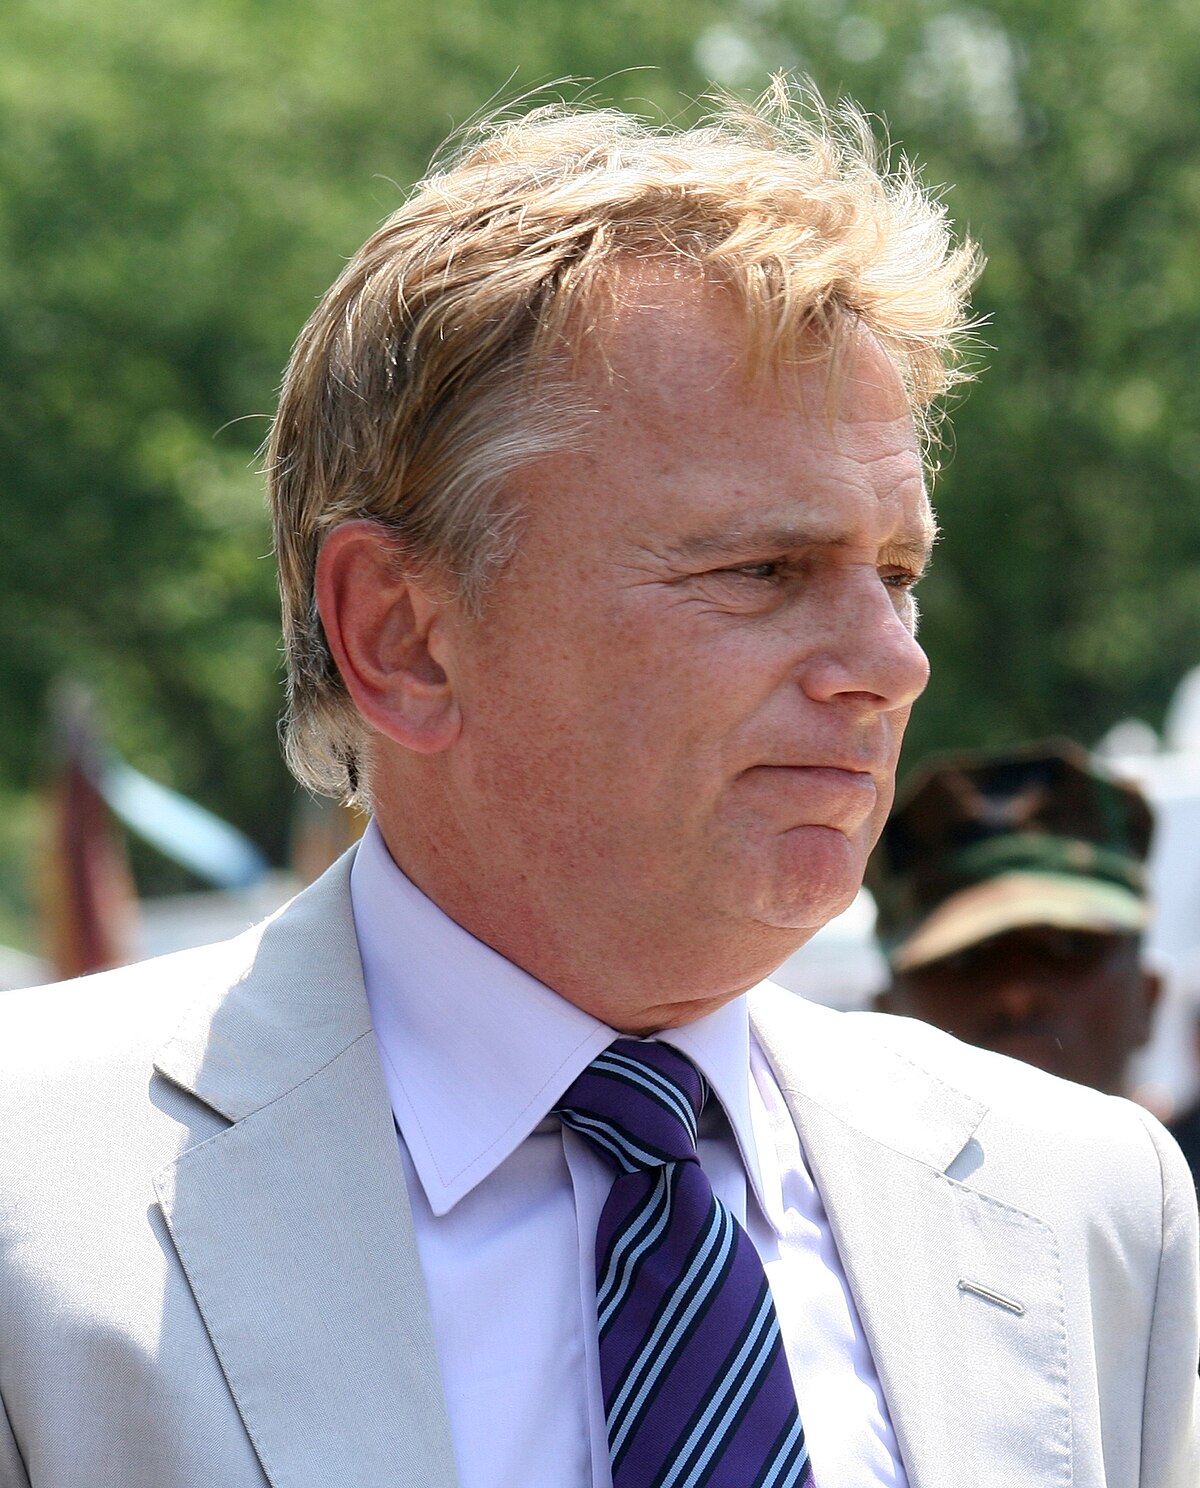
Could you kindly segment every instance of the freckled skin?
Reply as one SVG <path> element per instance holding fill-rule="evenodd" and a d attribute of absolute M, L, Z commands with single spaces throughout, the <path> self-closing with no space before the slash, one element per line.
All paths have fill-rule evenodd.
<path fill-rule="evenodd" d="M 913 638 L 912 584 L 925 562 L 933 530 L 911 418 L 898 380 L 876 346 L 861 345 L 831 416 L 823 364 L 807 364 L 787 380 L 747 384 L 740 317 L 723 294 L 672 278 L 640 276 L 602 333 L 612 377 L 586 366 L 581 375 L 596 415 L 587 449 L 544 459 L 512 482 L 525 517 L 519 549 L 475 621 L 451 600 L 440 617 L 440 652 L 462 719 L 452 745 L 422 756 L 380 739 L 374 761 L 378 817 L 395 859 L 455 920 L 576 1003 L 623 1031 L 645 1032 L 695 1019 L 760 979 L 851 900 L 891 803 L 896 760 L 911 704 L 926 683 L 927 661 Z"/>

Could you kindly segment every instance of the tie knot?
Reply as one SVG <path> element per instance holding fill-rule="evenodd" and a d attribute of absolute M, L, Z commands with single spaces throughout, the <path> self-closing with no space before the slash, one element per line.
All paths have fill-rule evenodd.
<path fill-rule="evenodd" d="M 643 1171 L 696 1157 L 697 1125 L 709 1088 L 695 1065 L 684 1055 L 663 1043 L 620 1039 L 608 1047 L 570 1086 L 554 1109 L 564 1123 L 588 1139 L 594 1147 L 625 1172 Z"/>

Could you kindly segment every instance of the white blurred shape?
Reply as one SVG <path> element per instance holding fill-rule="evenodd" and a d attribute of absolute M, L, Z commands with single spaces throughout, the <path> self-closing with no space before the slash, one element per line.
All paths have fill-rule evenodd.
<path fill-rule="evenodd" d="M 1188 672 L 1179 684 L 1167 712 L 1164 731 L 1167 748 L 1171 751 L 1200 758 L 1200 665 Z"/>
<path fill-rule="evenodd" d="M 843 1010 L 860 1009 L 869 1006 L 875 994 L 886 985 L 888 978 L 887 965 L 874 939 L 875 905 L 868 890 L 862 889 L 848 908 L 821 929 L 770 976 L 771 981 L 816 1002 Z"/>
<path fill-rule="evenodd" d="M 1152 726 L 1138 718 L 1128 718 L 1114 725 L 1095 746 L 1095 754 L 1107 762 L 1121 758 L 1157 754 L 1159 750 L 1159 738 Z"/>

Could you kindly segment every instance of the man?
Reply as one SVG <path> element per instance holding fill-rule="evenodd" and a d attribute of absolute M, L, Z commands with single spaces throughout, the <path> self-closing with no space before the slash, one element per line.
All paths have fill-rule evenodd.
<path fill-rule="evenodd" d="M 291 684 L 288 755 L 306 783 L 370 803 L 375 819 L 361 847 L 268 925 L 233 943 L 6 1006 L 0 1276 L 3 1488 L 206 1484 L 760 1488 L 770 1485 L 1192 1484 L 1195 1200 L 1179 1154 L 1137 1111 L 970 1050 L 907 1021 L 843 1019 L 756 982 L 851 898 L 888 810 L 901 733 L 926 674 L 910 598 L 933 537 L 917 432 L 944 385 L 974 263 L 909 177 L 880 174 L 860 126 L 778 105 L 677 134 L 613 115 L 554 110 L 484 130 L 355 256 L 296 344 L 269 452 Z"/>
<path fill-rule="evenodd" d="M 1141 936 L 1148 919 L 1145 867 L 1152 831 L 1151 811 L 1137 787 L 1108 776 L 1077 745 L 1054 741 L 1015 750 L 939 757 L 927 762 L 905 786 L 868 866 L 867 881 L 879 908 L 878 929 L 892 972 L 892 983 L 878 1003 L 886 1011 L 917 1016 L 977 1046 L 994 1050 L 1109 1094 L 1125 1093 L 1128 1060 L 1149 1038 L 1160 980 L 1145 964 Z"/>

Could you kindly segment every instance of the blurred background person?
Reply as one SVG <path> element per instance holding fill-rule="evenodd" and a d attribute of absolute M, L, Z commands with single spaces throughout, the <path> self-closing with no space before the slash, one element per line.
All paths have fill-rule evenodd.
<path fill-rule="evenodd" d="M 1145 870 L 1154 821 L 1140 790 L 1105 773 L 1078 745 L 1057 741 L 1009 751 L 935 756 L 906 781 L 869 866 L 867 880 L 878 907 L 877 933 L 889 964 L 892 980 L 876 1001 L 882 1010 L 918 1017 L 971 1043 L 1016 1057 L 1056 1075 L 1114 1094 L 1126 1093 L 1130 1057 L 1149 1039 L 1160 979 L 1144 960 L 1143 933 L 1149 918 Z"/>

